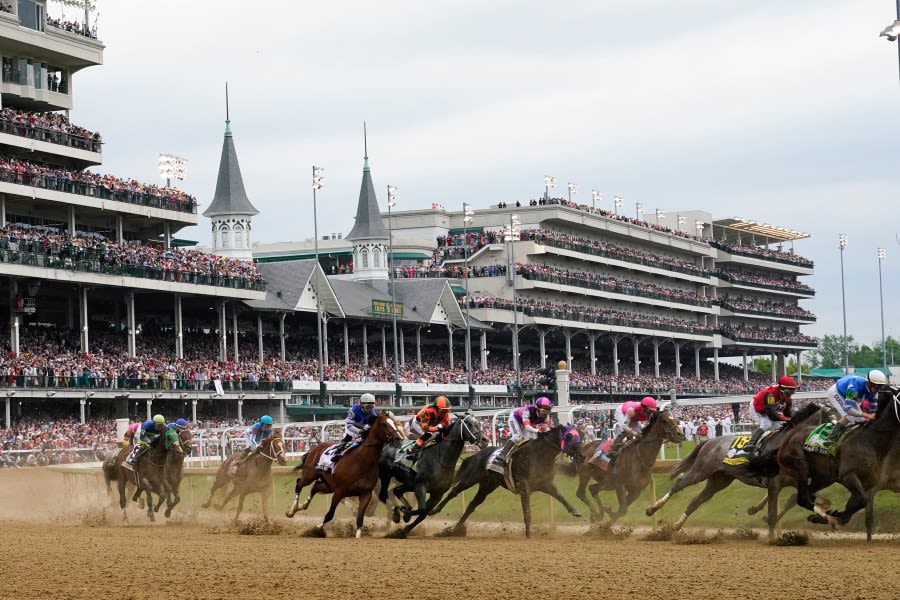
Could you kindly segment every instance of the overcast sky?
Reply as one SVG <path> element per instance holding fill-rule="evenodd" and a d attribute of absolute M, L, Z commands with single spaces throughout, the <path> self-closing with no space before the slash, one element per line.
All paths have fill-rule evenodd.
<path fill-rule="evenodd" d="M 478 1 L 186 2 L 182 0 L 100 0 L 96 17 L 106 63 L 75 75 L 72 121 L 104 135 L 104 173 L 158 182 L 157 154 L 170 153 L 189 159 L 188 174 L 181 187 L 198 198 L 202 213 L 214 192 L 225 121 L 224 84 L 229 82 L 232 129 L 248 195 L 261 214 L 254 218 L 254 241 L 271 242 L 312 238 L 311 165 L 326 167 L 326 186 L 319 196 L 319 232 L 348 232 L 353 224 L 362 168 L 362 122 L 367 121 L 370 165 L 381 205 L 387 183 L 400 187 L 400 209 L 428 208 L 433 201 L 458 211 L 465 200 L 476 208 L 540 196 L 545 174 L 557 177 L 561 196 L 570 180 L 580 187 L 575 199 L 590 203 L 592 188 L 601 191 L 610 210 L 615 194 L 625 198 L 624 212 L 634 213 L 635 201 L 646 204 L 646 214 L 702 208 L 718 218 L 739 216 L 810 233 L 794 250 L 815 261 L 815 276 L 804 279 L 818 291 L 815 300 L 803 302 L 820 320 L 802 331 L 817 336 L 842 333 L 839 233 L 850 238 L 844 254 L 848 334 L 868 345 L 881 339 L 877 247 L 888 251 L 882 266 L 886 334 L 900 339 L 896 297 L 900 290 L 900 203 L 894 195 L 900 187 L 900 90 L 897 47 L 877 35 L 897 15 L 889 0 L 806 0 L 736 3 L 719 0 Z M 201 217 L 201 225 L 178 234 L 209 245 L 209 222 Z"/>

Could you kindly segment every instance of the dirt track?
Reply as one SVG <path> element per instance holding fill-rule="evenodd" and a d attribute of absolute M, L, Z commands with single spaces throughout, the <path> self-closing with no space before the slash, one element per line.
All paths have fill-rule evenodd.
<path fill-rule="evenodd" d="M 636 532 L 624 540 L 597 539 L 580 533 L 540 532 L 532 540 L 523 539 L 520 524 L 488 528 L 471 527 L 467 538 L 433 538 L 438 526 L 425 527 L 421 535 L 405 540 L 382 539 L 384 528 L 358 540 L 338 536 L 349 522 L 346 511 L 326 540 L 301 536 L 309 526 L 277 516 L 269 526 L 251 515 L 242 519 L 243 529 L 258 534 L 246 535 L 219 513 L 200 511 L 150 525 L 142 518 L 133 518 L 130 526 L 121 523 L 117 510 L 103 510 L 109 502 L 93 477 L 76 482 L 48 469 L 0 470 L 0 535 L 5 551 L 0 558 L 0 598 L 90 598 L 144 599 L 148 597 L 229 599 L 249 595 L 260 598 L 525 598 L 638 598 L 643 599 L 720 598 L 896 598 L 895 566 L 900 558 L 900 540 L 883 538 L 867 546 L 862 540 L 818 535 L 804 547 L 775 547 L 758 540 L 689 545 L 642 541 Z M 267 527 L 270 535 L 257 535 Z"/>

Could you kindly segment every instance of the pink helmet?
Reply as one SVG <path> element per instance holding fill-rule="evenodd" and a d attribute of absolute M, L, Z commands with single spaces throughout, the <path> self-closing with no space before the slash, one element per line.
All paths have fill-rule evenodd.
<path fill-rule="evenodd" d="M 553 407 L 553 402 L 547 397 L 543 396 L 536 399 L 535 405 L 538 409 L 543 410 L 550 411 Z"/>
<path fill-rule="evenodd" d="M 658 410 L 657 401 L 653 397 L 647 396 L 642 399 L 640 403 L 642 408 L 652 411 Z"/>

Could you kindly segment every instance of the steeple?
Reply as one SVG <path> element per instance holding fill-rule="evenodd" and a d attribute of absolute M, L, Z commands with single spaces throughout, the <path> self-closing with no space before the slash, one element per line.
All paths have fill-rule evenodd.
<path fill-rule="evenodd" d="M 364 166 L 355 224 L 346 238 L 353 243 L 353 280 L 367 283 L 386 282 L 389 274 L 388 263 L 388 249 L 389 233 L 383 224 L 369 168 L 365 123 L 364 126 Z"/>
<path fill-rule="evenodd" d="M 203 216 L 210 218 L 212 222 L 212 249 L 214 254 L 249 260 L 252 259 L 251 222 L 253 216 L 259 213 L 247 197 L 233 140 L 228 103 L 228 91 L 226 82 L 226 125 L 215 193 L 210 206 L 203 212 Z"/>

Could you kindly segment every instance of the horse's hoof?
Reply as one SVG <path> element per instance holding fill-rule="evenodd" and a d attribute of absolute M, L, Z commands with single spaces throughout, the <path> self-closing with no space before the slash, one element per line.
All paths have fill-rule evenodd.
<path fill-rule="evenodd" d="M 811 514 L 807 516 L 808 522 L 816 524 L 821 524 L 825 525 L 829 524 L 829 520 L 825 517 L 818 514 Z"/>
<path fill-rule="evenodd" d="M 656 512 L 654 508 L 652 507 L 647 507 L 645 510 L 645 515 L 647 516 L 651 516 Z"/>
<path fill-rule="evenodd" d="M 400 522 L 400 516 L 399 509 L 394 509 L 391 516 L 392 522 L 396 524 Z"/>
<path fill-rule="evenodd" d="M 582 515 L 579 511 L 575 510 L 574 510 L 570 512 L 571 516 L 578 518 L 581 518 L 582 516 Z"/>
<path fill-rule="evenodd" d="M 411 519 L 411 514 L 409 511 L 405 511 L 403 517 L 403 522 L 405 523 L 409 523 Z"/>

